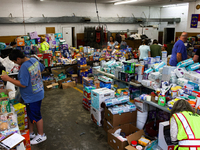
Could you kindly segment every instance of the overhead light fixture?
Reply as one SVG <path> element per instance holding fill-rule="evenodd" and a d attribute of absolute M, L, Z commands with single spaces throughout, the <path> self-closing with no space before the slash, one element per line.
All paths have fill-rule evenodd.
<path fill-rule="evenodd" d="M 162 7 L 176 7 L 178 5 L 173 4 L 175 5 L 165 5 Z"/>
<path fill-rule="evenodd" d="M 41 0 L 39 1 L 43 1 L 45 0 Z"/>
<path fill-rule="evenodd" d="M 124 0 L 126 1 L 122 1 L 114 3 L 114 5 L 126 4 L 129 3 L 136 2 L 138 0 Z"/>

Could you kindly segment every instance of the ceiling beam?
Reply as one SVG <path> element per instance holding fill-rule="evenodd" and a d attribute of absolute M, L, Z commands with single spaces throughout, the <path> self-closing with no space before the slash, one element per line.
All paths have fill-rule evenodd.
<path fill-rule="evenodd" d="M 98 23 L 98 19 L 95 17 L 77 17 L 65 16 L 63 17 L 34 17 L 26 18 L 25 17 L 24 22 L 22 17 L 0 17 L 0 24 L 24 24 L 22 23 L 29 24 L 35 24 L 54 23 Z M 127 17 L 100 17 L 100 23 L 103 24 L 133 24 L 149 22 L 174 22 L 178 23 L 182 20 L 179 18 L 145 18 Z"/>

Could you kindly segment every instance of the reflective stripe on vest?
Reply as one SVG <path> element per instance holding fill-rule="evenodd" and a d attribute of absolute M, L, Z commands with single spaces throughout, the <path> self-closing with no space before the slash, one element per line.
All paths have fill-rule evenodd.
<path fill-rule="evenodd" d="M 191 145 L 200 146 L 200 140 L 181 140 L 183 141 L 179 141 L 179 146 L 190 146 Z"/>
<path fill-rule="evenodd" d="M 184 115 L 181 113 L 176 113 L 176 115 L 182 124 L 185 131 L 188 137 L 188 139 L 195 139 L 195 136 L 191 128 L 191 127 L 188 122 Z"/>

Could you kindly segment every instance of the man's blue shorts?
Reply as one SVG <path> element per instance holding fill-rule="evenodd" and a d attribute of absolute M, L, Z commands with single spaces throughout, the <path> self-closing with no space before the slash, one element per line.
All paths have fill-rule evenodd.
<path fill-rule="evenodd" d="M 35 102 L 26 104 L 26 106 L 27 114 L 31 122 L 31 123 L 35 123 L 39 121 L 41 118 L 42 120 L 41 111 L 40 113 L 41 105 L 42 100 Z"/>

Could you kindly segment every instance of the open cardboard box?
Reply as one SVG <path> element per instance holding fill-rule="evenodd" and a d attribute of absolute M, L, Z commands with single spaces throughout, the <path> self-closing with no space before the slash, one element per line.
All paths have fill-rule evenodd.
<path fill-rule="evenodd" d="M 58 83 L 55 83 L 48 85 L 47 88 L 51 88 L 58 85 Z"/>
<path fill-rule="evenodd" d="M 58 81 L 59 87 L 60 88 L 62 88 L 62 83 L 64 83 L 66 81 L 71 80 L 71 78 L 65 78 L 67 79 L 60 80 Z"/>
<path fill-rule="evenodd" d="M 8 93 L 13 90 L 9 89 L 0 89 L 0 93 L 4 92 L 7 96 L 8 96 Z M 5 98 L 0 98 L 0 101 L 3 100 L 10 98 L 9 97 L 3 97 Z"/>
<path fill-rule="evenodd" d="M 119 126 L 112 129 L 108 130 L 108 144 L 116 150 L 125 150 L 125 148 L 128 144 L 128 142 L 126 141 L 123 142 L 118 139 L 118 138 L 111 134 L 113 133 L 117 130 L 119 129 L 123 129 L 120 131 L 123 132 L 127 135 L 129 135 L 128 138 L 130 135 L 134 135 L 132 136 L 136 138 L 133 139 L 139 139 L 144 133 L 144 131 L 142 130 L 140 130 L 133 125 L 131 124 L 126 124 Z"/>
<path fill-rule="evenodd" d="M 131 141 L 134 141 L 132 140 L 137 141 L 143 136 L 141 135 L 145 135 L 144 131 L 143 130 L 139 130 L 139 131 L 132 134 L 127 137 L 128 143 L 129 145 L 125 147 L 125 149 L 130 150 L 138 150 L 131 145 Z"/>
<path fill-rule="evenodd" d="M 135 125 L 136 125 L 137 117 L 137 111 L 129 112 L 120 114 L 116 114 L 114 115 L 107 109 L 109 108 L 105 108 L 105 116 L 106 122 L 110 122 L 108 123 L 112 128 L 115 127 L 116 127 L 123 124 L 131 123 Z"/>
<path fill-rule="evenodd" d="M 56 83 L 56 80 L 51 80 L 51 81 L 43 81 L 44 89 L 45 91 L 50 91 L 52 89 L 53 86 L 49 86 L 49 85 L 52 85 L 53 84 Z M 47 87 L 48 86 L 48 87 Z"/>

